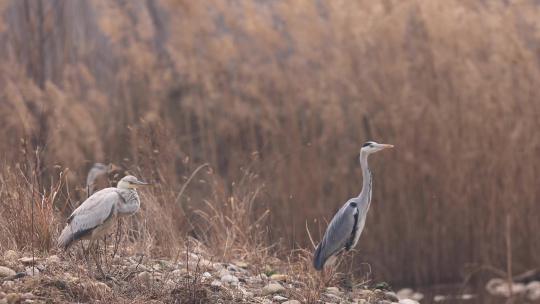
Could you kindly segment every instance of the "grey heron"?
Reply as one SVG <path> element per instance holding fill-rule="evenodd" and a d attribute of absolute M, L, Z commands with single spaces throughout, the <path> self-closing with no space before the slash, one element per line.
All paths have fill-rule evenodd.
<path fill-rule="evenodd" d="M 67 220 L 67 224 L 61 233 L 58 239 L 58 246 L 62 248 L 66 249 L 74 242 L 81 239 L 89 239 L 93 244 L 93 241 L 106 234 L 114 223 L 114 219 L 118 216 L 132 215 L 138 211 L 140 207 L 140 202 L 136 187 L 143 185 L 149 185 L 149 184 L 138 180 L 135 176 L 129 175 L 124 177 L 118 182 L 117 187 L 109 187 L 96 192 L 88 198 L 77 208 L 73 212 Z"/>
<path fill-rule="evenodd" d="M 380 144 L 372 141 L 368 141 L 361 147 L 359 160 L 362 169 L 363 181 L 362 190 L 358 196 L 350 199 L 344 204 L 334 216 L 327 228 L 322 240 L 318 245 L 314 254 L 313 265 L 316 270 L 322 270 L 329 260 L 337 255 L 344 250 L 348 251 L 356 245 L 364 227 L 371 200 L 372 188 L 372 176 L 368 166 L 368 156 L 373 153 L 389 148 L 394 146 L 387 144 Z"/>
<path fill-rule="evenodd" d="M 112 164 L 108 165 L 106 165 L 102 163 L 95 163 L 89 171 L 87 175 L 86 185 L 87 191 L 87 195 L 88 197 L 94 193 L 95 183 L 97 178 L 108 173 L 108 171 L 112 168 Z"/>

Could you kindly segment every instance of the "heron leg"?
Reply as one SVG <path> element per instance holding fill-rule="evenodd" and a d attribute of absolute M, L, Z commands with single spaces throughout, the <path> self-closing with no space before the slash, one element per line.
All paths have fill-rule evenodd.
<path fill-rule="evenodd" d="M 91 240 L 90 245 L 90 246 L 92 249 L 92 255 L 98 271 L 102 278 L 106 278 L 106 276 L 101 266 L 101 263 L 98 256 L 99 256 L 98 247 L 98 246 L 94 240 Z"/>

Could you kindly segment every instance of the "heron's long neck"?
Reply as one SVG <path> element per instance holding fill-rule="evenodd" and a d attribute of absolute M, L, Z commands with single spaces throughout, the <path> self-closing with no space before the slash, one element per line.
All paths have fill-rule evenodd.
<path fill-rule="evenodd" d="M 362 170 L 363 180 L 363 184 L 361 192 L 358 197 L 363 197 L 367 198 L 368 203 L 371 199 L 372 177 L 371 171 L 369 170 L 368 161 L 368 154 L 361 151 L 360 156 L 360 162 Z"/>
<path fill-rule="evenodd" d="M 132 214 L 138 211 L 140 207 L 140 203 L 138 194 L 137 194 L 136 190 L 132 189 L 119 189 L 119 194 L 122 196 L 123 200 L 118 206 L 118 210 L 119 214 L 122 214 L 127 215 Z"/>

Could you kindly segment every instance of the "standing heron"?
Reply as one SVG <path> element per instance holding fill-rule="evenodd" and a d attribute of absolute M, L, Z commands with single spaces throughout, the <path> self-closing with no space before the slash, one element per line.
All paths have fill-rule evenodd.
<path fill-rule="evenodd" d="M 348 251 L 356 245 L 364 227 L 371 200 L 372 192 L 372 176 L 368 166 L 368 156 L 373 153 L 389 148 L 393 148 L 393 145 L 385 144 L 381 144 L 371 141 L 367 141 L 360 150 L 360 162 L 362 170 L 363 180 L 363 184 L 361 192 L 357 197 L 349 199 L 334 216 L 327 228 L 323 238 L 315 250 L 313 263 L 315 270 L 322 270 L 327 262 L 344 250 Z"/>
<path fill-rule="evenodd" d="M 114 219 L 118 216 L 132 215 L 138 211 L 140 207 L 140 201 L 136 189 L 138 186 L 150 184 L 138 180 L 136 177 L 129 175 L 124 177 L 118 182 L 117 187 L 112 187 L 103 189 L 93 194 L 88 198 L 77 208 L 73 212 L 68 219 L 66 225 L 58 239 L 58 246 L 62 248 L 66 249 L 74 242 L 81 239 L 89 239 L 92 246 L 93 241 L 106 234 L 114 223 Z"/>

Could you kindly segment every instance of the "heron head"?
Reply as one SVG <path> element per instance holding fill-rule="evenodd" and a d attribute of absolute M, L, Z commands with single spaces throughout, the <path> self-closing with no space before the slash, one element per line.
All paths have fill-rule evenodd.
<path fill-rule="evenodd" d="M 123 189 L 134 189 L 140 186 L 146 185 L 150 185 L 150 184 L 145 182 L 139 181 L 136 177 L 131 175 L 126 175 L 128 176 L 123 177 L 118 183 L 117 187 Z"/>
<path fill-rule="evenodd" d="M 383 144 L 377 143 L 373 141 L 368 141 L 362 146 L 361 151 L 362 152 L 369 154 L 374 153 L 388 148 L 392 148 L 395 146 L 388 144 Z"/>

